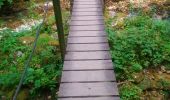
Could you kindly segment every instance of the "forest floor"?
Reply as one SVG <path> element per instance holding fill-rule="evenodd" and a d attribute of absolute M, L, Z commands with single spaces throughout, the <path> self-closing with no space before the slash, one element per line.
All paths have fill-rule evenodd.
<path fill-rule="evenodd" d="M 19 82 L 20 76 L 24 68 L 24 64 L 28 57 L 32 48 L 33 43 L 35 39 L 35 35 L 37 27 L 41 24 L 44 12 L 45 3 L 41 0 L 29 0 L 31 1 L 20 5 L 24 5 L 24 7 L 20 7 L 17 11 L 11 12 L 7 15 L 0 15 L 0 56 L 1 54 L 0 61 L 0 85 L 3 87 L 0 87 L 0 100 L 6 100 L 11 99 Z M 52 2 L 50 1 L 48 5 L 48 10 L 46 19 L 41 29 L 39 38 L 37 43 L 37 47 L 29 67 L 27 71 L 27 76 L 19 93 L 17 100 L 53 100 L 57 98 L 58 88 L 61 72 L 62 66 L 59 48 L 58 38 L 56 25 Z M 64 30 L 67 37 L 68 31 L 68 21 L 70 16 L 68 8 L 65 8 L 65 3 L 62 2 L 62 8 L 63 20 Z M 13 80 L 13 82 L 10 81 Z"/>

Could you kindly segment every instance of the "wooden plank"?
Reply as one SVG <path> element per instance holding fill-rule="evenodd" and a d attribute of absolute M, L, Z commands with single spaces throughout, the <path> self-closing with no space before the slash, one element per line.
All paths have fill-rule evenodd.
<path fill-rule="evenodd" d="M 58 98 L 58 100 L 120 100 L 120 98 L 118 97 L 86 97 L 82 98 Z"/>
<path fill-rule="evenodd" d="M 58 97 L 87 97 L 102 96 L 115 96 L 119 95 L 118 93 L 117 84 L 114 82 L 99 82 L 95 83 L 64 83 L 60 84 L 60 89 Z"/>
<path fill-rule="evenodd" d="M 72 15 L 73 16 L 100 16 L 104 14 L 101 12 L 74 12 L 73 10 Z"/>
<path fill-rule="evenodd" d="M 71 44 L 76 44 L 74 43 L 79 44 L 80 43 L 81 44 L 85 43 L 83 44 L 91 43 L 107 43 L 108 42 L 106 37 L 72 37 L 68 38 L 68 43 Z"/>
<path fill-rule="evenodd" d="M 69 71 L 70 69 L 70 71 L 77 70 L 86 70 L 84 71 L 89 70 L 95 70 L 93 69 L 98 70 L 103 70 L 101 69 L 106 70 L 113 69 L 113 65 L 111 60 L 88 60 L 84 61 L 66 61 L 65 60 L 63 69 L 65 72 L 65 70 Z"/>
<path fill-rule="evenodd" d="M 81 37 L 79 36 L 83 37 L 84 35 L 84 37 L 91 36 L 95 37 L 104 36 L 105 38 L 106 34 L 105 31 L 70 31 L 69 36 L 70 37 Z"/>
<path fill-rule="evenodd" d="M 91 25 L 89 26 L 70 26 L 70 31 L 103 31 L 105 29 L 104 26 L 105 25 Z"/>
<path fill-rule="evenodd" d="M 74 2 L 101 2 L 101 0 L 74 0 Z"/>
<path fill-rule="evenodd" d="M 74 5 L 101 5 L 101 2 L 94 1 L 88 2 L 89 1 L 84 2 L 80 1 L 76 1 L 75 3 L 74 1 Z"/>
<path fill-rule="evenodd" d="M 94 20 L 92 21 L 97 20 L 104 20 L 104 17 L 102 16 L 72 16 L 71 19 L 73 21 L 79 21 L 77 20 L 83 21 L 87 21 L 85 20 L 89 21 Z"/>
<path fill-rule="evenodd" d="M 71 11 L 76 12 L 87 12 L 90 11 L 88 12 L 92 11 L 90 12 L 101 11 L 102 13 L 103 9 L 101 8 L 87 8 L 85 9 L 74 9 Z"/>
<path fill-rule="evenodd" d="M 65 57 L 65 61 L 70 60 L 70 61 L 73 60 L 107 60 L 111 59 L 110 55 L 108 51 L 97 51 L 91 52 L 92 51 L 88 52 L 67 52 L 67 53 Z"/>
<path fill-rule="evenodd" d="M 109 50 L 109 47 L 107 43 L 103 43 L 101 44 L 68 44 L 67 47 L 66 51 L 100 51 L 98 50 L 102 51 L 105 50 Z"/>
<path fill-rule="evenodd" d="M 70 24 L 71 26 L 80 25 L 78 26 L 87 25 L 104 25 L 104 21 L 102 20 L 97 20 L 93 21 L 71 21 Z"/>
<path fill-rule="evenodd" d="M 63 71 L 62 73 L 62 77 L 61 82 L 107 82 L 116 81 L 113 70 L 96 70 L 92 71 Z"/>
<path fill-rule="evenodd" d="M 101 0 L 74 0 L 74 2 L 91 2 L 89 1 L 95 2 L 93 1 L 97 2 L 101 2 Z"/>
<path fill-rule="evenodd" d="M 74 8 L 78 9 L 81 8 L 79 9 L 84 8 L 102 8 L 102 6 L 100 5 L 73 5 L 73 9 L 76 9 Z"/>

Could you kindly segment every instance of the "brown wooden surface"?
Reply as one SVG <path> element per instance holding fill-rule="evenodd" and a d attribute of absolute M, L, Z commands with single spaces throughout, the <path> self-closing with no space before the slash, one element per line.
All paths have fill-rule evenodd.
<path fill-rule="evenodd" d="M 61 82 L 58 95 L 59 99 L 57 100 L 120 100 L 116 81 L 113 64 L 112 65 L 111 56 L 109 50 L 108 40 L 107 39 L 104 24 L 104 20 L 101 2 L 101 0 L 74 0 L 71 20 L 70 23 L 70 31 L 68 36 L 66 53 L 65 58 L 62 75 Z"/>

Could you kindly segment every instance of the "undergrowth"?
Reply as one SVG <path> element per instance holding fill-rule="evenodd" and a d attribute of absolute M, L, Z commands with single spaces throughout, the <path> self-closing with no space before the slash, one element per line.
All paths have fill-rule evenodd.
<path fill-rule="evenodd" d="M 153 69 L 160 68 L 160 66 L 165 66 L 166 70 L 170 69 L 170 25 L 169 21 L 165 20 L 158 20 L 154 19 L 149 16 L 142 14 L 141 14 L 134 16 L 125 18 L 122 23 L 121 26 L 113 26 L 112 23 L 114 19 L 109 19 L 107 23 L 107 30 L 111 51 L 112 59 L 115 65 L 115 70 L 117 78 L 118 81 L 121 82 L 129 80 L 134 80 L 133 78 L 133 74 L 135 73 L 139 73 L 145 70 L 146 69 Z M 131 85 L 124 84 L 126 85 L 120 85 L 120 95 L 122 100 L 139 100 L 140 98 L 142 89 L 134 84 L 129 84 Z"/>
<path fill-rule="evenodd" d="M 56 91 L 57 88 L 59 84 L 58 83 L 60 79 L 60 77 L 62 65 L 58 51 L 56 51 L 58 47 L 57 46 L 58 44 L 54 46 L 49 44 L 50 41 L 55 42 L 56 40 L 51 38 L 48 33 L 42 33 L 44 34 L 40 34 L 40 38 L 38 40 L 36 51 L 33 57 L 29 67 L 20 93 L 18 97 L 19 99 L 17 100 L 25 100 L 24 97 L 28 99 L 33 99 L 37 98 L 42 99 L 49 96 L 55 97 Z M 11 99 L 12 96 L 19 82 L 21 74 L 22 73 L 24 69 L 24 65 L 31 51 L 34 38 L 34 31 L 36 30 L 29 31 L 15 32 L 9 29 L 5 29 L 7 30 L 0 31 L 0 56 L 1 54 L 0 61 L 0 86 L 1 84 L 0 91 L 0 100 L 2 96 L 6 98 L 4 99 Z M 23 94 L 22 95 L 22 91 L 27 92 Z"/>

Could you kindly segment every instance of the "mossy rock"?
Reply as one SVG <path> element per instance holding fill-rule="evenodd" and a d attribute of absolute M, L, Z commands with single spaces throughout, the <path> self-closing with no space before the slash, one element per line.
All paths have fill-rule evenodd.
<path fill-rule="evenodd" d="M 145 90 L 152 87 L 152 85 L 151 81 L 148 77 L 144 77 L 143 81 L 142 81 L 137 85 L 143 90 Z"/>

